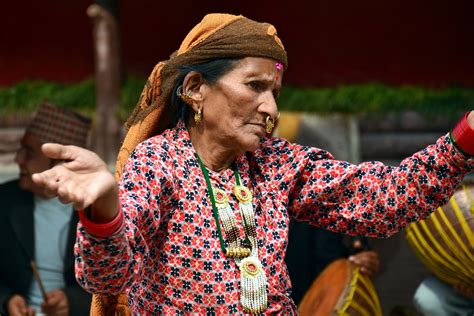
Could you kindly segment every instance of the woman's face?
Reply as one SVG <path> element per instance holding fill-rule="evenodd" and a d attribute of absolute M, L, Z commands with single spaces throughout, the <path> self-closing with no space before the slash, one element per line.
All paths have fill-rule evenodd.
<path fill-rule="evenodd" d="M 261 138 L 265 136 L 265 121 L 268 116 L 276 117 L 278 113 L 276 99 L 280 91 L 283 71 L 273 59 L 253 57 L 249 57 L 239 60 L 235 68 L 223 76 L 213 85 L 202 85 L 202 114 L 204 127 L 211 136 L 212 141 L 216 141 L 223 146 L 238 153 L 253 151 L 258 147 Z"/>

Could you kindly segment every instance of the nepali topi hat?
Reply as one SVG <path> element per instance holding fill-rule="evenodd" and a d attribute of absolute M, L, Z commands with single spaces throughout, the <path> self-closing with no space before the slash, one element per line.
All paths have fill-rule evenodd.
<path fill-rule="evenodd" d="M 26 133 L 30 134 L 37 138 L 41 143 L 57 143 L 65 145 L 75 145 L 81 147 L 87 147 L 88 134 L 91 126 L 91 120 L 83 115 L 67 109 L 55 106 L 45 102 L 40 105 L 36 114 L 26 129 Z"/>

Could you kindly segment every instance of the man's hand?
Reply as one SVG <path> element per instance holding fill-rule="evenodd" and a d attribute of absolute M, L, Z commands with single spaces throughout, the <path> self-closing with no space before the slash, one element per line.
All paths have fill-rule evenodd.
<path fill-rule="evenodd" d="M 380 264 L 378 254 L 374 251 L 363 251 L 349 257 L 349 261 L 360 267 L 360 272 L 372 278 L 376 275 L 379 269 Z"/>
<path fill-rule="evenodd" d="M 33 308 L 28 306 L 26 303 L 26 301 L 23 296 L 17 295 L 13 295 L 8 301 L 7 305 L 7 309 L 8 315 L 15 316 L 34 316 L 35 312 Z"/>
<path fill-rule="evenodd" d="M 45 301 L 41 305 L 42 312 L 49 316 L 65 316 L 69 315 L 69 305 L 67 297 L 65 293 L 61 290 L 57 289 L 47 293 L 47 297 Z"/>
<path fill-rule="evenodd" d="M 349 261 L 353 263 L 360 268 L 360 272 L 372 278 L 378 273 L 380 264 L 379 258 L 377 252 L 370 250 L 363 250 L 349 257 Z M 356 239 L 353 244 L 353 248 L 357 250 L 358 249 L 364 249 L 362 243 L 360 239 Z"/>

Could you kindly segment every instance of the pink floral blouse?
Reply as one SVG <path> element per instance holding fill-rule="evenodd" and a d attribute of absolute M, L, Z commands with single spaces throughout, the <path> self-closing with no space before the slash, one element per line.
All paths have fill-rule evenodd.
<path fill-rule="evenodd" d="M 93 237 L 79 224 L 76 247 L 76 276 L 81 285 L 90 291 L 98 293 L 118 293 L 126 291 L 133 314 L 147 315 L 170 314 L 243 314 L 239 304 L 240 272 L 234 260 L 225 257 L 220 246 L 207 186 L 186 128 L 180 123 L 177 127 L 169 130 L 140 144 L 130 157 L 120 183 L 120 199 L 125 218 L 124 228 L 113 236 L 103 239 Z M 289 219 L 293 218 L 345 234 L 387 237 L 401 230 L 409 223 L 426 217 L 437 205 L 444 204 L 464 175 L 472 169 L 473 162 L 457 151 L 446 134 L 434 144 L 406 159 L 397 167 L 390 167 L 378 162 L 369 162 L 356 165 L 336 160 L 326 151 L 290 143 L 283 139 L 267 138 L 254 153 L 243 154 L 235 160 L 242 182 L 252 191 L 257 229 L 259 256 L 267 276 L 268 307 L 266 314 L 279 313 L 290 315 L 296 313 L 296 306 L 290 297 L 291 285 L 284 259 L 287 244 Z M 238 211 L 238 205 L 231 191 L 236 182 L 230 169 L 220 174 L 209 170 L 212 185 L 229 193 L 232 208 Z M 244 236 L 240 213 L 235 211 L 240 232 Z"/>

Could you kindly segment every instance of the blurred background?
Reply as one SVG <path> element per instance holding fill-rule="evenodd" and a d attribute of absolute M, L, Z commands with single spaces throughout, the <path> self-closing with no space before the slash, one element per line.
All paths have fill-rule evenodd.
<path fill-rule="evenodd" d="M 439 1 L 408 0 L 312 1 L 212 1 L 208 0 L 163 2 L 150 0 L 122 1 L 117 0 L 91 1 L 90 0 L 3 1 L 0 27 L 0 182 L 17 177 L 17 170 L 13 158 L 25 125 L 38 105 L 45 101 L 77 110 L 93 118 L 95 125 L 90 146 L 112 164 L 124 132 L 123 122 L 134 107 L 148 75 L 156 63 L 167 58 L 178 47 L 186 34 L 206 13 L 223 12 L 243 15 L 258 21 L 265 21 L 275 25 L 289 55 L 289 67 L 284 77 L 285 87 L 278 102 L 283 114 L 277 134 L 297 142 L 328 149 L 338 158 L 356 163 L 365 160 L 378 160 L 395 165 L 404 157 L 429 144 L 448 131 L 465 111 L 474 108 L 474 2 L 467 0 Z M 384 312 L 388 313 L 395 305 L 409 305 L 416 286 L 428 273 L 411 252 L 402 233 L 389 239 L 370 242 L 381 253 L 382 271 L 375 281 Z"/>
<path fill-rule="evenodd" d="M 439 1 L 408 0 L 382 2 L 373 0 L 351 1 L 233 1 L 202 1 L 164 2 L 149 0 L 130 1 L 106 0 L 99 2 L 110 6 L 117 15 L 120 28 L 122 67 L 127 74 L 146 76 L 158 61 L 165 59 L 177 48 L 186 34 L 208 12 L 226 12 L 245 15 L 256 20 L 266 21 L 276 26 L 289 54 L 289 68 L 285 76 L 285 83 L 300 86 L 311 87 L 372 82 L 376 81 L 396 85 L 418 85 L 438 88 L 455 85 L 474 86 L 473 36 L 474 32 L 472 18 L 473 2 L 467 0 Z M 40 1 L 4 1 L 2 9 L 0 55 L 0 85 L 11 85 L 27 79 L 40 79 L 71 83 L 91 78 L 94 74 L 94 51 L 92 37 L 92 22 L 85 12 L 92 1 L 83 0 L 69 1 L 48 0 Z"/>

